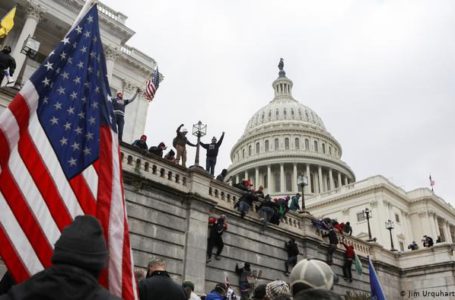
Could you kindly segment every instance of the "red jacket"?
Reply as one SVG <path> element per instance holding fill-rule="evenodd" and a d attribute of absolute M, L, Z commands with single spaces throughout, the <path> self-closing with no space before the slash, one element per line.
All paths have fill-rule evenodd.
<path fill-rule="evenodd" d="M 346 249 L 345 257 L 347 258 L 351 258 L 354 259 L 355 255 L 354 247 L 352 245 L 348 245 L 343 242 L 342 243 L 343 245 Z"/>

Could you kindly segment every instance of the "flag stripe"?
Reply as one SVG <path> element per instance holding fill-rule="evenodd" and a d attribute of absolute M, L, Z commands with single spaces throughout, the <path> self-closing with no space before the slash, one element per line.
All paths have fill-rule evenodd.
<path fill-rule="evenodd" d="M 9 239 L 9 235 L 6 232 L 6 230 L 0 222 L 0 243 L 2 246 L 0 250 L 0 253 L 5 263 L 8 270 L 15 269 L 14 278 L 16 282 L 20 282 L 27 279 L 30 275 L 30 271 L 25 267 L 25 263 L 21 260 L 21 256 L 16 252 L 16 248 L 13 247 L 13 242 Z M 0 217 L 5 219 L 4 214 L 5 212 L 3 208 L 2 202 L 0 199 Z M 1 193 L 0 198 L 2 198 Z"/>
<path fill-rule="evenodd" d="M 47 241 L 47 239 L 40 226 L 38 221 L 30 211 L 26 201 L 20 191 L 20 190 L 14 181 L 8 168 L 4 168 L 0 177 L 2 184 L 0 187 L 0 191 L 4 196 L 7 204 L 8 204 L 20 226 L 29 240 L 42 265 L 46 266 L 50 266 L 50 260 L 53 250 L 51 245 Z M 1 223 L 5 224 L 4 219 Z"/>
<path fill-rule="evenodd" d="M 55 220 L 63 219 L 64 214 L 59 214 L 59 211 L 54 211 L 54 219 L 48 207 L 40 204 L 47 199 L 43 199 L 40 191 L 39 191 L 34 183 L 32 178 L 27 170 L 27 166 L 25 165 L 17 151 L 13 151 L 9 163 L 11 169 L 22 169 L 22 172 L 13 172 L 11 174 L 17 185 L 21 187 L 21 191 L 36 219 L 40 221 L 42 228 L 46 228 L 43 232 L 46 236 L 49 244 L 53 245 L 60 235 L 60 230 L 63 229 L 58 227 Z"/>
<path fill-rule="evenodd" d="M 55 153 L 51 150 L 52 148 L 39 121 L 35 113 L 31 121 L 29 128 L 31 137 L 38 150 L 39 148 L 41 152 L 36 154 L 36 157 L 40 157 L 42 161 L 41 169 L 46 169 L 50 172 L 49 177 L 59 196 L 59 201 L 64 204 L 72 219 L 78 215 L 82 215 L 83 211 L 76 197 L 61 168 Z"/>
<path fill-rule="evenodd" d="M 26 184 L 29 184 L 35 186 L 43 196 L 43 199 L 50 211 L 52 216 L 57 224 L 59 229 L 62 230 L 67 224 L 71 223 L 72 218 L 64 204 L 64 202 L 60 195 L 52 177 L 49 174 L 45 164 L 42 162 L 41 157 L 29 135 L 27 133 L 22 136 L 19 146 L 19 152 L 24 161 L 25 165 L 27 169 L 24 168 L 24 172 L 28 169 L 33 180 L 26 183 L 18 182 L 20 187 L 27 188 L 32 188 Z M 33 201 L 33 198 L 29 199 Z"/>
<path fill-rule="evenodd" d="M 91 166 L 84 170 L 83 175 L 85 179 L 85 181 L 92 194 L 93 199 L 96 201 L 98 185 L 98 176 L 93 166 Z"/>
<path fill-rule="evenodd" d="M 78 199 L 80 205 L 85 214 L 89 214 L 95 216 L 96 214 L 96 201 L 92 194 L 92 193 L 84 178 L 85 177 L 81 174 L 75 177 L 69 181 L 72 188 Z"/>

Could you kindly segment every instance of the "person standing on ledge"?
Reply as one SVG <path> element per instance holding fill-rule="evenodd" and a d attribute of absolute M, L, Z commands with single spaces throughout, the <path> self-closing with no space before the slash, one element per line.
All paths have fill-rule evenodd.
<path fill-rule="evenodd" d="M 118 132 L 118 137 L 120 143 L 122 140 L 124 124 L 125 124 L 124 118 L 125 112 L 125 106 L 131 103 L 136 99 L 137 95 L 140 91 L 139 87 L 136 91 L 136 92 L 132 98 L 127 100 L 123 100 L 123 93 L 121 92 L 117 92 L 116 97 L 113 101 L 113 108 L 116 119 L 117 128 Z"/>
<path fill-rule="evenodd" d="M 206 165 L 206 171 L 210 173 L 213 177 L 214 175 L 216 162 L 219 149 L 220 146 L 223 140 L 225 132 L 223 132 L 218 142 L 217 141 L 216 137 L 213 137 L 211 143 L 207 144 L 200 142 L 200 145 L 207 150 Z"/>
<path fill-rule="evenodd" d="M 13 76 L 14 72 L 15 72 L 16 64 L 15 59 L 10 55 L 11 51 L 11 47 L 9 46 L 4 46 L 4 47 L 0 52 L 0 85 L 5 75 L 7 75 L 7 79 L 9 76 Z M 9 83 L 8 81 L 7 84 Z"/>
<path fill-rule="evenodd" d="M 188 130 L 184 128 L 182 129 L 183 125 L 185 124 L 181 124 L 177 129 L 176 131 L 177 135 L 174 139 L 173 141 L 173 145 L 177 151 L 176 162 L 178 165 L 180 162 L 180 157 L 182 160 L 182 166 L 186 168 L 186 158 L 187 160 L 186 151 L 186 146 L 187 144 L 191 146 L 196 147 L 196 145 L 189 142 L 186 136 L 188 132 Z"/>

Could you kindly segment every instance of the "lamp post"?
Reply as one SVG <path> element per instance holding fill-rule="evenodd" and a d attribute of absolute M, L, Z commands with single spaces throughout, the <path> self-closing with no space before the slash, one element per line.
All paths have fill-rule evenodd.
<path fill-rule="evenodd" d="M 371 216 L 372 211 L 367 208 L 366 207 L 363 211 L 364 214 L 367 220 L 368 231 L 368 235 L 369 237 L 368 242 L 374 241 L 373 240 L 371 234 L 371 230 L 369 220 Z"/>
<path fill-rule="evenodd" d="M 389 230 L 390 235 L 391 247 L 391 251 L 397 251 L 394 247 L 392 235 L 392 229 L 394 229 L 394 222 L 389 219 L 387 222 L 385 222 L 386 229 Z"/>
<path fill-rule="evenodd" d="M 36 55 L 40 46 L 40 42 L 36 40 L 32 37 L 29 35 L 25 41 L 21 50 L 21 53 L 26 55 L 27 57 L 34 58 Z"/>
<path fill-rule="evenodd" d="M 200 139 L 201 137 L 206 135 L 207 127 L 207 125 L 201 123 L 203 122 L 199 121 L 197 124 L 193 124 L 192 130 L 192 134 L 197 137 L 196 154 L 194 167 L 202 168 L 199 165 L 199 161 L 200 143 Z"/>
<path fill-rule="evenodd" d="M 304 187 L 308 184 L 308 180 L 307 176 L 303 175 L 299 175 L 297 179 L 297 184 L 301 187 L 302 193 L 302 211 L 305 211 L 305 206 L 304 191 Z"/>

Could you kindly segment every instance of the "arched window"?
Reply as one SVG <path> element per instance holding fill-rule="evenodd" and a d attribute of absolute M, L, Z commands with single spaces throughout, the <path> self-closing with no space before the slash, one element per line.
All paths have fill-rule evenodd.
<path fill-rule="evenodd" d="M 242 149 L 242 158 L 245 158 L 245 149 Z"/>
<path fill-rule="evenodd" d="M 265 143 L 265 152 L 268 152 L 269 150 L 269 140 L 266 140 Z"/>
<path fill-rule="evenodd" d="M 272 114 L 271 110 L 270 112 L 269 110 L 268 119 L 271 120 Z"/>
<path fill-rule="evenodd" d="M 252 147 L 253 146 L 249 145 L 248 150 L 248 155 L 251 156 L 252 154 Z"/>
<path fill-rule="evenodd" d="M 274 149 L 276 152 L 279 148 L 279 139 L 277 138 L 275 138 L 274 143 Z"/>
<path fill-rule="evenodd" d="M 291 109 L 291 116 L 294 117 L 294 111 L 295 110 Z"/>
<path fill-rule="evenodd" d="M 332 149 L 330 145 L 329 148 L 329 155 L 332 155 Z"/>
<path fill-rule="evenodd" d="M 295 149 L 300 149 L 299 138 L 295 138 Z"/>
<path fill-rule="evenodd" d="M 325 155 L 326 151 L 326 148 L 324 143 L 322 143 L 322 151 Z"/>
<path fill-rule="evenodd" d="M 276 110 L 276 118 L 277 120 L 279 115 L 279 111 L 277 108 Z"/>
<path fill-rule="evenodd" d="M 317 152 L 318 152 L 318 143 L 315 139 L 314 144 L 314 151 Z"/>
<path fill-rule="evenodd" d="M 287 119 L 287 112 L 285 108 L 283 111 L 284 119 Z"/>
<path fill-rule="evenodd" d="M 264 121 L 265 115 L 264 111 L 262 114 L 262 121 Z"/>
<path fill-rule="evenodd" d="M 260 144 L 258 141 L 256 144 L 256 154 L 259 154 L 260 150 Z"/>
<path fill-rule="evenodd" d="M 289 150 L 289 138 L 285 138 L 285 150 Z"/>
<path fill-rule="evenodd" d="M 309 139 L 305 139 L 305 149 L 308 150 L 309 150 Z"/>

